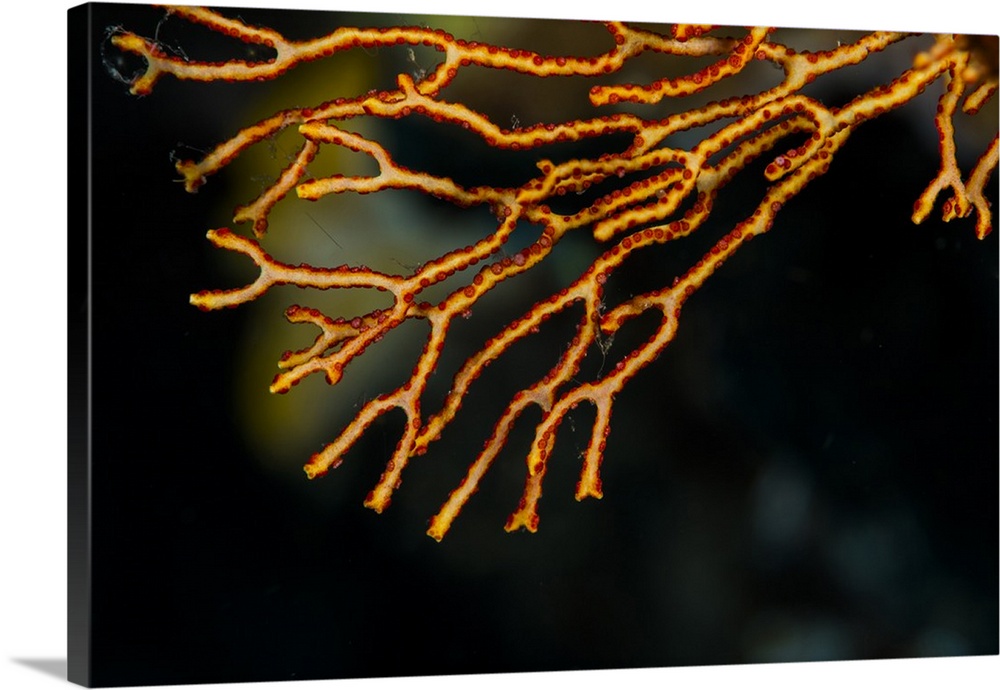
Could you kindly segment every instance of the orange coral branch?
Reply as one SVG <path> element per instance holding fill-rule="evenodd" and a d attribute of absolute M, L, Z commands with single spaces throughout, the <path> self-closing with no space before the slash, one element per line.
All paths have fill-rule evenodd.
<path fill-rule="evenodd" d="M 976 235 L 984 238 L 992 229 L 991 210 L 983 189 L 997 166 L 997 136 L 964 182 L 956 161 L 953 117 L 965 93 L 964 110 L 974 112 L 996 93 L 996 72 L 971 52 L 977 44 L 942 35 L 904 73 L 836 108 L 799 92 L 820 77 L 857 65 L 910 35 L 878 31 L 827 51 L 799 53 L 771 39 L 771 28 L 751 28 L 737 37 L 717 35 L 717 27 L 684 25 L 663 34 L 617 22 L 605 23 L 611 47 L 593 56 L 550 55 L 461 39 L 425 27 L 343 28 L 313 40 L 293 42 L 272 29 L 253 27 L 206 9 L 172 7 L 170 13 L 231 38 L 272 48 L 275 57 L 260 61 L 195 62 L 169 55 L 155 42 L 124 31 L 112 37 L 115 47 L 142 56 L 148 67 L 131 85 L 133 94 L 148 94 L 162 76 L 207 82 L 275 79 L 298 65 L 349 50 L 423 45 L 440 53 L 440 62 L 420 79 L 398 74 L 396 88 L 279 112 L 236 133 L 199 160 L 177 163 L 188 191 L 194 191 L 252 145 L 294 126 L 303 140 L 297 155 L 260 196 L 237 209 L 234 223 L 250 222 L 257 241 L 224 229 L 209 231 L 209 240 L 218 247 L 248 256 L 260 272 L 246 287 L 195 293 L 190 302 L 205 310 L 243 305 L 281 284 L 317 289 L 376 289 L 392 300 L 387 307 L 351 317 L 334 317 L 297 304 L 286 311 L 287 320 L 320 329 L 312 345 L 283 356 L 270 390 L 283 393 L 314 372 L 335 385 L 351 361 L 410 318 L 427 322 L 427 339 L 409 377 L 397 388 L 366 403 L 342 432 L 304 466 L 308 477 L 319 477 L 338 465 L 375 419 L 397 408 L 408 420 L 394 451 L 365 505 L 382 512 L 389 504 L 409 459 L 426 451 L 455 418 L 470 388 L 493 361 L 563 311 L 583 306 L 576 333 L 548 373 L 513 396 L 466 475 L 432 519 L 427 534 L 441 540 L 503 448 L 518 417 L 533 404 L 542 412 L 527 459 L 525 489 L 506 529 L 537 529 L 542 484 L 561 424 L 571 409 L 588 402 L 596 411 L 575 494 L 578 500 L 604 495 L 600 472 L 617 394 L 673 341 L 685 301 L 748 240 L 768 231 L 781 208 L 824 172 L 852 133 L 862 123 L 908 103 L 939 79 L 945 83 L 935 120 L 939 138 L 941 169 L 914 205 L 913 221 L 924 220 L 944 187 L 952 191 L 943 208 L 944 220 L 976 214 Z M 322 268 L 284 263 L 271 257 L 261 245 L 273 207 L 290 192 L 309 200 L 342 193 L 376 193 L 390 189 L 411 189 L 463 207 L 485 205 L 499 217 L 495 232 L 431 260 L 406 275 L 393 275 L 361 266 Z M 625 111 L 506 129 L 464 103 L 443 98 L 460 71 L 474 66 L 532 76 L 611 77 L 643 52 L 670 58 L 703 57 L 713 62 L 693 73 L 643 84 L 597 83 L 587 93 L 592 107 L 650 104 L 694 94 L 741 75 L 753 61 L 772 62 L 784 74 L 777 85 L 651 120 Z M 544 150 L 560 143 L 627 135 L 630 143 L 600 156 L 555 162 L 539 154 L 536 175 L 517 186 L 464 186 L 449 178 L 400 166 L 383 144 L 337 124 L 354 117 L 397 119 L 413 116 L 427 117 L 442 127 L 461 127 L 495 150 Z M 535 303 L 523 316 L 509 323 L 460 367 L 439 410 L 426 416 L 421 404 L 455 318 L 467 315 L 485 294 L 545 261 L 566 235 L 588 229 L 603 251 L 568 287 Z M 693 234 L 707 221 L 722 189 L 749 165 L 779 145 L 785 152 L 770 158 L 763 174 L 770 185 L 753 212 L 714 243 L 709 251 L 671 284 L 608 306 L 603 285 L 639 251 Z M 629 321 L 652 310 L 660 320 L 650 337 L 593 381 L 576 380 L 585 357 Z M 369 156 L 379 167 L 374 177 L 334 175 L 311 180 L 308 167 L 323 147 L 340 147 Z M 716 128 L 688 149 L 665 145 L 676 134 L 712 124 Z M 612 189 L 599 196 L 582 196 L 577 211 L 558 213 L 549 205 L 602 185 Z M 507 249 L 518 226 L 534 228 L 533 240 L 520 250 Z M 449 292 L 435 303 L 425 299 L 424 292 L 448 280 Z M 797 146 L 782 144 L 794 134 Z"/>

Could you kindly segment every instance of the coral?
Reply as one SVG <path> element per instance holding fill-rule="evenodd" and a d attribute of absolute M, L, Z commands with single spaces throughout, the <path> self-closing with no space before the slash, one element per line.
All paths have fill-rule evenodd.
<path fill-rule="evenodd" d="M 580 309 L 576 332 L 546 373 L 511 398 L 464 478 L 432 519 L 427 533 L 440 541 L 503 449 L 517 419 L 531 407 L 541 414 L 526 461 L 524 493 L 505 528 L 536 530 L 542 485 L 560 428 L 572 408 L 588 403 L 595 411 L 575 498 L 602 497 L 601 468 L 617 395 L 673 341 L 684 302 L 743 245 L 768 231 L 784 205 L 825 172 L 854 132 L 867 121 L 908 104 L 931 86 L 942 88 L 934 121 L 939 136 L 940 170 L 922 193 L 916 190 L 912 221 L 920 224 L 939 204 L 944 219 L 973 218 L 979 239 L 992 232 L 992 211 L 984 191 L 998 161 L 997 134 L 969 173 L 963 176 L 957 163 L 954 124 L 958 110 L 973 114 L 997 92 L 996 37 L 934 36 L 909 67 L 836 107 L 807 94 L 815 81 L 860 65 L 891 46 L 916 38 L 908 33 L 874 32 L 822 51 L 799 51 L 772 39 L 773 29 L 678 25 L 665 31 L 617 22 L 604 23 L 606 50 L 588 55 L 549 54 L 469 40 L 417 25 L 371 29 L 345 28 L 301 42 L 203 8 L 169 7 L 169 14 L 269 53 L 269 58 L 201 62 L 167 49 L 158 41 L 117 29 L 110 40 L 118 50 L 142 57 L 146 66 L 130 83 L 133 94 L 150 95 L 163 77 L 204 82 L 272 81 L 301 65 L 347 52 L 422 47 L 435 51 L 440 60 L 430 69 L 399 73 L 394 87 L 284 110 L 244 128 L 200 158 L 176 163 L 187 190 L 193 193 L 252 146 L 292 129 L 302 138 L 296 155 L 258 197 L 237 208 L 232 222 L 249 225 L 252 234 L 221 228 L 208 231 L 208 240 L 221 249 L 243 255 L 257 267 L 257 278 L 243 287 L 199 292 L 189 299 L 203 311 L 250 303 L 279 284 L 318 290 L 374 290 L 385 294 L 386 306 L 360 314 L 332 314 L 295 304 L 284 313 L 290 323 L 311 325 L 319 333 L 308 347 L 282 355 L 270 391 L 284 394 L 309 375 L 320 373 L 334 386 L 350 363 L 407 321 L 423 321 L 428 335 L 408 377 L 396 388 L 366 402 L 338 436 L 304 465 L 310 479 L 337 467 L 377 417 L 401 409 L 407 421 L 381 478 L 364 503 L 379 513 L 387 507 L 410 459 L 426 452 L 454 421 L 467 393 L 490 364 L 556 316 Z M 286 263 L 264 250 L 269 234 L 296 231 L 268 224 L 274 207 L 289 193 L 308 201 L 335 194 L 373 194 L 392 189 L 409 189 L 459 207 L 487 206 L 497 216 L 495 231 L 398 275 L 358 264 L 324 267 Z M 441 128 L 461 128 L 497 152 L 534 155 L 535 173 L 518 184 L 463 185 L 449 177 L 400 165 L 387 145 L 345 127 L 354 118 L 427 118 Z M 440 407 L 428 413 L 424 401 L 454 323 L 470 314 L 483 297 L 553 258 L 559 244 L 585 232 L 601 247 L 597 255 L 565 288 L 539 298 L 528 311 L 503 326 L 459 368 Z M 752 213 L 730 228 L 686 271 L 657 288 L 610 303 L 605 286 L 645 250 L 692 235 L 705 225 L 725 187 L 761 159 L 767 187 Z M 591 115 L 506 127 L 450 94 L 460 75 L 471 70 L 514 73 L 536 80 L 588 79 Z M 593 380 L 579 380 L 584 359 L 601 351 L 625 324 L 651 314 L 657 323 L 647 340 L 603 368 Z M 322 150 L 335 147 L 365 155 L 378 166 L 376 174 L 312 176 L 311 165 Z M 624 76 L 632 64 L 649 57 L 658 68 L 701 60 L 693 70 L 631 84 Z M 773 66 L 778 77 L 764 87 L 737 78 L 758 64 Z M 564 157 L 564 143 L 613 142 L 598 154 Z M 733 96 L 691 104 L 689 98 L 730 83 Z M 665 116 L 645 117 L 655 103 L 685 103 Z M 530 242 L 513 243 L 514 231 L 531 233 Z M 700 137 L 689 146 L 675 143 L 690 132 Z"/>

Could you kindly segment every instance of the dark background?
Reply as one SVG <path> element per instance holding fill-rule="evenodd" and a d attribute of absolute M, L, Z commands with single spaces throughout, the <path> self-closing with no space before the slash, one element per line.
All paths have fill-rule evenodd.
<path fill-rule="evenodd" d="M 300 469 L 306 457 L 341 431 L 335 424 L 312 439 L 288 438 L 288 456 L 276 465 L 261 461 L 237 399 L 242 368 L 239 340 L 259 332 L 260 303 L 206 315 L 187 304 L 190 292 L 231 285 L 204 230 L 231 222 L 219 204 L 232 180 L 218 174 L 196 195 L 185 194 L 169 157 L 187 147 L 209 147 L 251 121 L 270 85 L 200 85 L 164 78 L 147 98 L 134 98 L 107 70 L 128 71 L 109 51 L 106 30 L 118 24 L 147 35 L 190 37 L 157 9 L 94 5 L 88 54 L 73 55 L 90 69 L 90 101 L 71 100 L 71 119 L 89 107 L 93 122 L 91 186 L 92 459 L 91 680 L 94 685 L 162 684 L 998 653 L 997 233 L 979 243 L 967 221 L 909 223 L 912 202 L 936 172 L 932 117 L 890 116 L 861 127 L 829 171 L 782 210 L 772 231 L 745 247 L 685 305 L 677 340 L 618 397 L 603 469 L 605 499 L 575 503 L 572 492 L 591 417 L 584 409 L 564 423 L 546 484 L 539 532 L 507 534 L 500 528 L 521 492 L 524 455 L 536 417 L 527 413 L 509 447 L 440 545 L 424 535 L 425 524 L 462 475 L 512 391 L 531 382 L 527 352 L 497 360 L 442 441 L 411 463 L 391 507 L 381 517 L 360 506 L 396 443 L 399 418 L 374 424 L 336 472 L 310 483 Z M 641 260 L 608 293 L 618 297 L 655 286 L 634 279 L 644 268 L 671 277 L 755 205 L 762 188 L 751 169 L 724 191 L 703 237 Z M 435 19 L 283 14 L 274 23 L 295 37 L 318 35 L 342 24 L 430 23 Z M 432 137 L 421 122 L 403 121 L 391 141 L 400 160 L 458 147 Z M 456 180 L 488 170 L 517 178 L 520 169 L 496 169 L 485 159 L 451 153 Z M 557 324 L 535 352 L 557 353 L 569 336 Z M 609 366 L 643 336 L 641 324 L 609 353 Z M 263 353 L 273 368 L 251 373 L 265 392 L 280 351 Z M 386 87 L 408 58 L 386 52 Z M 499 321 L 469 326 L 470 343 L 500 328 Z M 87 312 L 86 294 L 70 299 L 71 319 Z M 834 103 L 848 100 L 849 83 L 825 92 Z M 932 113 L 935 93 L 910 108 Z M 266 15 L 244 12 L 251 23 L 272 23 Z M 432 219 L 448 210 L 426 201 Z M 412 359 L 397 363 L 403 377 Z"/>

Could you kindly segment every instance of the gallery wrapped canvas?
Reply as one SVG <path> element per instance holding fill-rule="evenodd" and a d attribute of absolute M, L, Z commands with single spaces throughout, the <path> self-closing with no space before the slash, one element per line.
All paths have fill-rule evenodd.
<path fill-rule="evenodd" d="M 997 654 L 997 556 L 997 36 L 807 29 L 605 21 L 98 4 L 70 10 L 70 680 L 88 686 L 325 679 Z"/>

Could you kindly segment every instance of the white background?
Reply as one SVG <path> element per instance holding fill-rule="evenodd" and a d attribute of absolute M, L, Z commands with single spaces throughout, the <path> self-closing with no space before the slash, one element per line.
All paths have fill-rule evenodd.
<path fill-rule="evenodd" d="M 0 416 L 0 483 L 3 537 L 0 548 L 0 688 L 24 689 L 64 687 L 66 650 L 66 269 L 65 224 L 66 12 L 71 3 L 48 0 L 5 2 L 0 34 L 3 87 L 0 112 L 4 122 L 0 228 L 0 270 L 3 325 L 0 336 L 3 407 Z M 835 2 L 769 2 L 763 7 L 733 0 L 676 4 L 662 0 L 616 0 L 606 8 L 594 1 L 491 0 L 471 5 L 449 0 L 366 0 L 360 8 L 341 0 L 296 0 L 290 3 L 229 0 L 216 5 L 279 6 L 313 9 L 352 9 L 518 16 L 555 17 L 632 19 L 836 28 L 999 32 L 995 2 L 874 2 L 870 0 L 839 0 Z M 847 687 L 966 688 L 1000 688 L 1000 657 L 966 659 L 805 664 L 401 680 L 326 681 L 254 684 L 252 688 L 340 688 L 344 689 L 509 687 L 513 682 L 526 689 L 566 682 L 587 687 L 626 684 L 635 687 L 843 688 Z M 205 689 L 245 687 L 236 685 L 205 685 Z"/>

